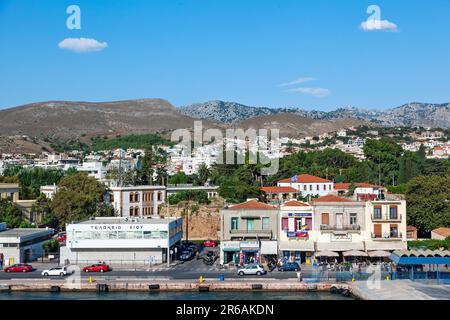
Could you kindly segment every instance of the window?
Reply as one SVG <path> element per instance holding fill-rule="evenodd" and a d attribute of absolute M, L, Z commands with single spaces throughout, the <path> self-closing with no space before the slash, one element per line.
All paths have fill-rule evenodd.
<path fill-rule="evenodd" d="M 319 191 L 320 190 L 320 186 L 318 185 L 316 185 L 316 190 Z"/>
<path fill-rule="evenodd" d="M 329 186 L 329 190 L 333 189 L 332 188 L 331 183 Z"/>
<path fill-rule="evenodd" d="M 247 219 L 247 231 L 253 231 L 254 229 L 254 219 Z"/>
<path fill-rule="evenodd" d="M 398 233 L 398 225 L 396 224 L 391 224 L 390 227 L 390 237 L 393 238 L 397 238 L 399 236 Z"/>
<path fill-rule="evenodd" d="M 139 202 L 139 193 L 135 193 L 135 202 Z"/>
<path fill-rule="evenodd" d="M 321 217 L 322 219 L 322 224 L 325 225 L 329 225 L 329 213 L 322 213 Z"/>
<path fill-rule="evenodd" d="M 303 224 L 302 223 L 302 219 L 300 218 L 298 219 L 296 219 L 296 231 L 301 231 L 302 229 Z"/>
<path fill-rule="evenodd" d="M 129 212 L 129 216 L 133 216 L 134 214 L 134 208 L 130 207 Z"/>
<path fill-rule="evenodd" d="M 263 217 L 262 220 L 262 230 L 270 230 L 270 218 L 268 217 Z"/>
<path fill-rule="evenodd" d="M 308 190 L 307 189 L 307 186 L 305 184 L 303 187 L 304 191 Z"/>
<path fill-rule="evenodd" d="M 232 217 L 231 220 L 231 230 L 238 230 L 238 218 L 236 217 Z"/>
<path fill-rule="evenodd" d="M 312 191 L 312 185 L 309 185 L 310 189 L 309 187 L 310 191 Z"/>
<path fill-rule="evenodd" d="M 390 215 L 390 219 L 398 219 L 398 210 L 397 206 L 390 206 L 389 215 Z"/>
<path fill-rule="evenodd" d="M 374 219 L 380 219 L 382 218 L 382 214 L 381 211 L 382 211 L 380 206 L 376 206 L 378 207 L 374 207 Z"/>
<path fill-rule="evenodd" d="M 140 211 L 139 207 L 135 207 L 135 212 L 134 212 L 136 216 L 139 216 L 140 215 Z"/>
<path fill-rule="evenodd" d="M 289 218 L 285 217 L 283 217 L 282 220 L 282 230 L 284 231 L 288 231 L 289 229 Z"/>
<path fill-rule="evenodd" d="M 356 225 L 357 223 L 357 214 L 355 213 L 350 213 L 350 225 Z"/>
<path fill-rule="evenodd" d="M 326 191 L 326 185 L 324 183 L 323 188 L 323 190 Z"/>
<path fill-rule="evenodd" d="M 162 196 L 161 192 L 158 192 L 157 196 L 157 200 L 160 201 L 162 200 Z"/>
<path fill-rule="evenodd" d="M 134 193 L 130 193 L 129 196 L 129 202 L 132 202 L 130 203 L 134 202 Z"/>

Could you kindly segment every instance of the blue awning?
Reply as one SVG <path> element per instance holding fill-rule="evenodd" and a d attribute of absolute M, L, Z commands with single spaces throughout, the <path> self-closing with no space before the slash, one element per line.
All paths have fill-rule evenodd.
<path fill-rule="evenodd" d="M 399 250 L 393 252 L 389 258 L 398 265 L 425 265 L 429 264 L 440 265 L 450 265 L 450 251 L 441 251 L 437 250 L 433 251 L 429 250 Z"/>

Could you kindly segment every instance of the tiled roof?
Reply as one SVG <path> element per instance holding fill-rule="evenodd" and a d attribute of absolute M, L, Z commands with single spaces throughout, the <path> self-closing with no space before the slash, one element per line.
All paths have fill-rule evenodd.
<path fill-rule="evenodd" d="M 310 204 L 306 203 L 296 200 L 291 200 L 286 202 L 282 205 L 285 206 L 310 206 L 308 205 Z"/>
<path fill-rule="evenodd" d="M 432 232 L 436 233 L 444 237 L 449 237 L 450 235 L 450 228 L 442 227 L 432 230 Z"/>
<path fill-rule="evenodd" d="M 296 189 L 291 187 L 280 187 L 274 186 L 272 187 L 262 187 L 261 190 L 266 193 L 296 193 L 300 192 Z"/>
<path fill-rule="evenodd" d="M 297 180 L 295 183 L 330 183 L 331 181 L 326 179 L 311 175 L 307 174 L 301 174 L 296 176 Z M 283 179 L 277 182 L 282 183 L 292 183 L 291 178 L 286 178 L 288 179 Z"/>
<path fill-rule="evenodd" d="M 335 183 L 334 185 L 334 189 L 337 190 L 347 190 L 350 188 L 351 184 L 352 183 Z M 365 188 L 382 188 L 382 186 L 375 185 L 363 182 L 364 183 L 353 183 L 356 187 Z"/>
<path fill-rule="evenodd" d="M 355 201 L 345 198 L 337 196 L 332 194 L 328 194 L 328 195 L 323 196 L 313 200 L 315 202 L 355 202 Z"/>
<path fill-rule="evenodd" d="M 270 205 L 260 202 L 256 200 L 249 200 L 245 202 L 228 207 L 230 208 L 228 209 L 236 210 L 234 209 L 243 210 L 271 210 L 275 209 L 275 206 Z"/>

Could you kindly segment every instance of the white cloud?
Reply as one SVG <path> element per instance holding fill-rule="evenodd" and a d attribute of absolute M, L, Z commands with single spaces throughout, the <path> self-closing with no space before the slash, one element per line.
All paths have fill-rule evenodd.
<path fill-rule="evenodd" d="M 398 31 L 398 28 L 396 24 L 387 20 L 369 19 L 368 20 L 361 23 L 360 27 L 365 31 Z"/>
<path fill-rule="evenodd" d="M 325 97 L 329 95 L 331 93 L 329 89 L 316 87 L 298 87 L 300 88 L 289 89 L 285 91 L 288 92 L 294 92 L 303 94 L 307 95 L 311 95 L 317 97 Z"/>
<path fill-rule="evenodd" d="M 315 81 L 317 79 L 310 77 L 301 77 L 303 78 L 298 78 L 290 82 L 279 84 L 278 86 L 282 87 L 283 86 L 289 86 L 294 85 L 311 81 Z"/>
<path fill-rule="evenodd" d="M 87 52 L 100 51 L 106 48 L 109 45 L 105 42 L 100 42 L 95 39 L 85 38 L 67 38 L 58 43 L 59 48 L 71 51 L 78 53 L 83 53 Z"/>

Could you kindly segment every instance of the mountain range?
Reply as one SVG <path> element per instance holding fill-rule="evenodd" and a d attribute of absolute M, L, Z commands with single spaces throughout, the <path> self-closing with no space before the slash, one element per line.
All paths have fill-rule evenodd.
<path fill-rule="evenodd" d="M 101 136 L 112 137 L 123 135 L 157 132 L 169 137 L 172 130 L 183 128 L 192 129 L 195 120 L 202 119 L 204 129 L 212 127 L 222 129 L 237 127 L 245 129 L 252 128 L 279 129 L 281 136 L 299 137 L 312 136 L 348 127 L 364 124 L 373 124 L 391 126 L 417 126 L 450 128 L 450 104 L 438 104 L 412 103 L 388 110 L 367 110 L 350 107 L 338 109 L 330 112 L 305 110 L 292 108 L 276 108 L 254 107 L 232 102 L 213 101 L 177 108 L 164 99 L 141 99 L 109 102 L 89 102 L 53 101 L 34 103 L 7 109 L 0 110 L 0 152 L 38 152 L 44 149 L 51 150 L 50 141 L 59 141 L 78 140 L 88 144 L 92 143 L 91 138 Z"/>
<path fill-rule="evenodd" d="M 385 126 L 412 126 L 450 128 L 450 103 L 441 104 L 421 103 L 414 102 L 390 109 L 380 110 L 361 109 L 354 107 L 339 108 L 333 111 L 328 112 L 315 110 L 306 110 L 294 108 L 274 108 L 247 106 L 239 103 L 219 101 L 217 100 L 204 103 L 198 103 L 179 108 L 179 110 L 182 114 L 203 119 L 230 124 L 235 124 L 253 118 L 263 116 L 268 116 L 285 113 L 297 115 L 306 118 L 317 120 L 334 120 L 353 119 Z"/>

